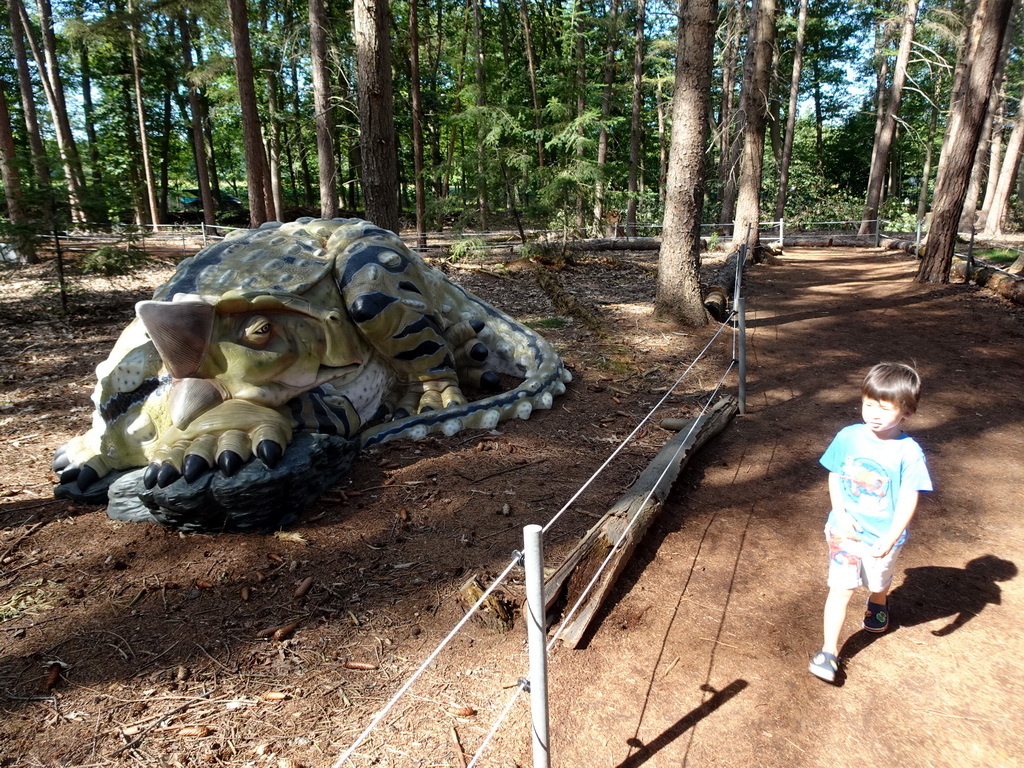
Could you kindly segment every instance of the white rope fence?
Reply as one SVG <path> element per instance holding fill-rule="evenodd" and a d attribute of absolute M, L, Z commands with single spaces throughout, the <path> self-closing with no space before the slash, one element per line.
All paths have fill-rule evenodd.
<path fill-rule="evenodd" d="M 543 527 L 537 526 L 540 535 L 546 534 L 611 463 L 631 442 L 685 380 L 728 328 L 734 328 L 733 357 L 692 423 L 687 438 L 691 435 L 736 366 L 744 367 L 742 361 L 736 359 L 738 350 L 742 357 L 744 346 L 741 340 L 737 348 L 736 338 L 743 330 L 742 303 L 737 301 L 730 314 L 681 374 L 636 426 L 614 449 L 609 456 Z M 463 617 L 333 764 L 331 768 L 340 768 L 355 755 L 359 748 L 431 665 L 444 648 L 448 646 L 489 597 L 522 563 L 522 554 L 515 551 L 513 559 L 492 582 Z M 547 731 L 546 678 L 543 691 L 531 686 L 531 679 L 521 678 L 468 764 L 468 768 L 477 766 L 500 729 L 509 717 L 524 691 L 529 690 L 534 701 L 534 750 L 535 768 L 547 768 Z M 575 603 L 563 617 L 559 627 L 546 644 L 541 642 L 546 665 L 546 657 L 560 637 L 561 632 L 589 596 L 653 495 L 659 483 L 655 483 Z M 741 296 L 742 269 L 746 253 L 744 244 L 742 256 L 737 262 L 735 300 Z M 537 696 L 543 696 L 543 723 L 537 723 Z M 543 589 L 543 567 L 533 578 L 539 578 L 541 593 Z M 536 675 L 531 647 L 531 678 Z M 663 479 L 673 463 L 669 461 L 659 480 Z M 544 613 L 543 597 L 539 609 L 542 622 Z M 676 451 L 675 458 L 685 445 L 684 440 Z M 527 572 L 528 590 L 531 574 Z"/>

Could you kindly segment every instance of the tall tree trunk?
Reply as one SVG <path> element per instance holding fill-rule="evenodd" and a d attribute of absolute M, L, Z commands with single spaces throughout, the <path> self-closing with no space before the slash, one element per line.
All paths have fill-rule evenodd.
<path fill-rule="evenodd" d="M 753 59 L 749 87 L 745 86 L 743 108 L 746 118 L 744 133 L 744 142 L 733 234 L 733 247 L 739 247 L 744 241 L 748 225 L 750 229 L 750 244 L 755 250 L 759 245 L 760 193 L 763 170 L 763 159 L 768 106 L 767 102 L 776 29 L 775 18 L 776 5 L 775 0 L 759 0 L 752 21 L 748 44 L 753 50 Z"/>
<path fill-rule="evenodd" d="M 39 263 L 32 238 L 28 233 L 28 223 L 22 202 L 22 190 L 20 173 L 18 167 L 10 115 L 5 91 L 7 83 L 0 83 L 0 174 L 3 184 L 6 206 L 6 214 L 15 232 L 4 234 L 20 264 Z"/>
<path fill-rule="evenodd" d="M 699 277 L 702 210 L 703 206 L 706 147 L 710 125 L 710 89 L 717 6 L 716 0 L 680 0 L 677 36 L 673 119 L 662 243 L 660 252 L 655 310 L 657 316 L 670 317 L 688 326 L 699 327 L 707 324 L 707 314 L 701 299 Z"/>
<path fill-rule="evenodd" d="M 716 141 L 719 159 L 718 170 L 718 183 L 723 212 L 719 222 L 731 221 L 735 198 L 735 157 L 732 150 L 733 142 L 735 114 L 736 66 L 739 40 L 742 30 L 743 10 L 746 4 L 731 0 L 727 9 L 726 36 L 722 56 L 722 95 L 717 127 L 717 136 Z"/>
<path fill-rule="evenodd" d="M 939 110 L 938 105 L 933 103 L 927 136 L 924 165 L 923 166 L 916 219 L 919 224 L 923 222 L 926 214 L 929 195 L 929 185 L 931 174 L 932 159 L 934 150 L 934 142 L 938 119 Z M 941 86 L 941 77 L 935 92 L 940 92 Z"/>
<path fill-rule="evenodd" d="M 618 0 L 610 0 L 604 70 L 604 84 L 601 97 L 601 121 L 599 131 L 597 153 L 597 177 L 595 185 L 594 217 L 595 227 L 599 232 L 603 225 L 606 182 L 605 177 L 609 140 L 608 123 L 611 112 L 612 91 L 616 72 L 615 58 L 618 36 Z"/>
<path fill-rule="evenodd" d="M 183 62 L 185 67 L 191 125 L 192 142 L 196 169 L 197 180 L 205 225 L 215 224 L 215 212 L 216 208 L 211 188 L 207 160 L 207 153 L 204 140 L 200 101 L 196 85 L 192 77 L 193 61 L 190 24 L 184 14 L 179 17 L 179 28 L 181 33 Z"/>
<path fill-rule="evenodd" d="M 68 199 L 72 220 L 81 223 L 87 220 L 82 206 L 83 194 L 82 174 L 76 147 L 67 115 L 63 86 L 59 71 L 54 69 L 57 65 L 55 37 L 53 33 L 51 17 L 47 0 L 39 0 L 44 50 L 41 52 L 35 40 L 29 18 L 21 0 L 8 0 L 12 5 L 17 4 L 22 28 L 36 64 L 54 125 L 58 148 L 62 161 L 68 188 Z"/>
<path fill-rule="evenodd" d="M 638 194 L 638 179 L 642 162 L 641 153 L 641 146 L 643 135 L 641 116 L 643 97 L 643 80 L 645 47 L 644 43 L 646 0 L 637 0 L 635 33 L 634 38 L 633 87 L 630 140 L 630 163 L 628 181 L 627 220 L 626 225 L 627 237 L 636 237 L 637 198 Z"/>
<path fill-rule="evenodd" d="M 315 124 L 319 177 L 321 217 L 332 218 L 338 216 L 339 202 L 337 186 L 337 170 L 334 141 L 334 114 L 330 91 L 330 75 L 328 61 L 328 36 L 329 24 L 325 0 L 309 0 L 308 4 L 315 116 Z"/>
<path fill-rule="evenodd" d="M 267 85 L 267 110 L 268 116 L 266 142 L 269 165 L 270 194 L 274 204 L 275 218 L 283 219 L 284 199 L 282 184 L 281 157 L 281 124 L 282 118 L 279 105 L 279 99 L 280 87 L 278 78 L 279 66 L 275 66 L 268 69 L 266 73 Z"/>
<path fill-rule="evenodd" d="M 424 174 L 424 157 L 423 112 L 421 94 L 418 0 L 409 0 L 410 58 L 410 91 L 412 111 L 414 176 L 417 243 L 419 248 L 425 248 L 427 244 L 426 233 L 426 194 Z"/>
<path fill-rule="evenodd" d="M 453 114 L 456 116 L 460 115 L 462 110 L 461 93 L 463 89 L 465 76 L 465 65 L 468 47 L 469 27 L 472 0 L 465 0 L 461 41 L 461 54 L 458 60 L 456 83 L 456 96 L 453 107 Z M 461 134 L 458 126 L 453 125 L 449 133 L 446 155 L 445 169 L 442 179 L 441 198 L 448 198 L 454 162 L 455 146 L 456 140 Z"/>
<path fill-rule="evenodd" d="M 872 153 L 868 172 L 875 167 L 879 144 L 878 138 L 882 133 L 885 120 L 888 76 L 890 63 L 888 53 L 892 38 L 893 24 L 889 18 L 879 19 L 875 27 L 874 48 L 874 58 L 877 63 L 876 82 L 874 99 L 875 107 L 875 125 L 873 135 Z M 876 12 L 884 12 L 888 10 L 882 3 L 876 3 Z"/>
<path fill-rule="evenodd" d="M 263 143 L 255 92 L 254 73 L 248 22 L 248 11 L 245 0 L 228 0 L 231 22 L 231 33 L 234 56 L 236 80 L 238 88 L 243 130 L 243 139 L 246 161 L 251 226 L 256 227 L 273 218 L 272 203 L 266 195 L 268 172 L 268 165 Z"/>
<path fill-rule="evenodd" d="M 531 95 L 533 110 L 534 128 L 536 132 L 536 140 L 538 164 L 538 168 L 544 168 L 544 148 L 542 136 L 541 112 L 539 103 L 536 66 L 534 56 L 529 9 L 527 0 L 520 0 L 520 15 L 523 26 L 524 44 L 526 52 Z"/>
<path fill-rule="evenodd" d="M 44 198 L 49 206 L 50 174 L 50 167 L 43 142 L 36 109 L 33 86 L 29 69 L 20 11 L 21 4 L 15 0 L 8 0 L 8 12 L 11 37 L 17 71 L 22 109 L 32 160 L 33 171 L 40 189 L 44 191 Z"/>
<path fill-rule="evenodd" d="M 397 232 L 400 226 L 398 209 L 396 140 L 393 113 L 393 82 L 389 26 L 390 8 L 388 0 L 355 0 L 353 30 L 356 49 L 356 66 L 362 171 L 361 176 L 367 218 L 384 228 Z"/>
<path fill-rule="evenodd" d="M 155 226 L 161 223 L 153 172 L 149 141 L 149 134 L 145 117 L 145 103 L 142 86 L 142 78 L 139 57 L 138 25 L 132 1 L 128 0 L 127 6 L 129 18 L 129 35 L 131 54 L 131 64 L 135 98 L 135 109 L 139 133 L 142 156 L 144 181 L 149 222 Z"/>
<path fill-rule="evenodd" d="M 102 194 L 103 175 L 95 124 L 95 111 L 92 96 L 92 76 L 89 49 L 87 42 L 82 42 L 79 54 L 79 63 L 82 91 L 84 125 L 86 132 L 90 169 L 90 178 L 93 195 Z"/>
<path fill-rule="evenodd" d="M 953 94 L 949 120 L 949 149 L 937 182 L 933 208 L 933 219 L 927 242 L 926 253 L 916 277 L 921 282 L 948 283 L 960 216 L 969 179 L 971 165 L 976 149 L 1002 43 L 1013 0 L 978 0 L 970 28 L 968 47 L 964 55 L 965 66 L 960 88 Z"/>
<path fill-rule="evenodd" d="M 791 162 L 799 95 L 799 88 L 802 70 L 802 59 L 805 36 L 808 5 L 808 0 L 800 0 L 795 43 L 794 46 L 792 71 L 787 116 L 780 169 L 780 178 L 775 211 L 775 220 L 783 219 L 788 188 L 789 169 Z"/>
<path fill-rule="evenodd" d="M 994 186 L 995 190 L 991 204 L 988 210 L 982 234 L 986 238 L 1000 237 L 1003 233 L 1002 221 L 1005 215 L 1010 195 L 1020 165 L 1022 141 L 1024 143 L 1024 115 L 1019 111 L 1007 143 L 1005 154 L 1002 160 L 1000 174 Z"/>
<path fill-rule="evenodd" d="M 578 131 L 580 139 L 577 143 L 576 153 L 580 166 L 584 164 L 586 155 L 585 142 L 585 130 L 582 119 L 586 108 L 587 84 L 586 61 L 586 38 L 585 34 L 586 26 L 584 6 L 582 0 L 576 0 L 574 4 L 575 52 L 576 73 L 575 80 L 576 108 L 576 115 L 580 120 Z M 584 204 L 584 196 L 580 194 L 578 200 L 576 219 L 577 228 L 582 233 L 585 227 Z"/>
<path fill-rule="evenodd" d="M 659 161 L 659 202 L 664 205 L 666 197 L 668 162 L 669 151 L 666 124 L 666 103 L 663 90 L 662 78 L 658 77 L 656 86 L 658 129 Z"/>
<path fill-rule="evenodd" d="M 306 143 L 303 138 L 301 110 L 300 108 L 298 70 L 297 64 L 293 60 L 291 67 L 291 86 L 292 98 L 291 102 L 294 121 L 294 143 L 300 154 L 300 163 L 303 185 L 303 204 L 307 207 L 312 206 L 312 178 L 310 173 L 306 148 Z M 331 184 L 336 200 L 337 202 L 338 196 L 337 185 Z M 331 161 L 337 173 L 337 168 L 334 162 L 334 152 L 332 147 L 331 156 Z M 323 209 L 320 213 L 323 217 Z"/>
<path fill-rule="evenodd" d="M 988 113 L 982 131 L 982 139 L 979 143 L 979 152 L 988 152 L 988 171 L 984 197 L 980 211 L 977 210 L 978 196 L 981 178 L 981 168 L 984 164 L 975 159 L 975 167 L 965 200 L 964 212 L 961 217 L 960 229 L 965 229 L 965 223 L 969 222 L 969 226 L 986 226 L 988 216 L 1000 175 L 1000 164 L 1002 156 L 1002 131 L 1006 102 L 1003 86 L 1006 66 L 1009 59 L 1011 45 L 1015 37 L 1017 13 L 1020 6 L 1020 0 L 1014 0 L 1010 17 L 1011 25 L 1006 31 L 993 84 L 993 91 L 989 103 L 989 111 L 995 113 L 990 117 Z M 993 109 L 993 104 L 998 104 L 997 108 Z"/>
<path fill-rule="evenodd" d="M 877 233 L 879 224 L 878 220 L 886 169 L 889 161 L 889 155 L 896 133 L 896 121 L 899 114 L 903 88 L 906 81 L 907 71 L 914 33 L 918 8 L 918 0 L 907 0 L 900 43 L 887 105 L 880 131 L 876 135 L 868 184 L 866 201 L 859 234 Z"/>
<path fill-rule="evenodd" d="M 487 103 L 485 91 L 482 4 L 483 0 L 473 0 L 475 82 L 476 83 L 477 131 L 476 157 L 477 163 L 477 202 L 479 217 L 479 224 L 481 231 L 486 231 L 487 225 L 488 194 L 485 161 L 484 137 L 486 129 L 484 114 L 484 108 Z"/>

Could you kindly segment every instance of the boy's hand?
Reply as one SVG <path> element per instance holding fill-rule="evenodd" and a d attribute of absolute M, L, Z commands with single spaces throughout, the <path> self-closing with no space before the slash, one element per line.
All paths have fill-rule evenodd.
<path fill-rule="evenodd" d="M 879 541 L 868 553 L 871 557 L 880 558 L 884 557 L 889 554 L 896 542 L 892 541 Z"/>
<path fill-rule="evenodd" d="M 854 541 L 861 541 L 859 534 L 864 530 L 853 517 L 843 510 L 839 515 L 840 525 L 840 530 L 844 538 Z"/>

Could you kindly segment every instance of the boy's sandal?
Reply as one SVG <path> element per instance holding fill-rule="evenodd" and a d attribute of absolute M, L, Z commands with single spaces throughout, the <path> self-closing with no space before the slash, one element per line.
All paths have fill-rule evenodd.
<path fill-rule="evenodd" d="M 828 682 L 834 682 L 839 665 L 838 658 L 832 654 L 822 650 L 815 654 L 808 667 L 809 672 L 819 678 Z"/>
<path fill-rule="evenodd" d="M 869 601 L 866 606 L 863 625 L 864 629 L 870 632 L 880 633 L 885 631 L 888 627 L 889 623 L 889 614 L 888 603 L 882 604 L 873 603 Z"/>

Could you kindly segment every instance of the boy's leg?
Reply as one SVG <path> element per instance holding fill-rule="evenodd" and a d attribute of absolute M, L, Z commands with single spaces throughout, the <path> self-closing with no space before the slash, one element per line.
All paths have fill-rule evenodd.
<path fill-rule="evenodd" d="M 833 655 L 838 655 L 838 641 L 845 619 L 848 605 L 855 589 L 844 589 L 831 587 L 825 604 L 823 625 L 824 631 L 824 642 L 822 646 L 822 650 Z"/>

